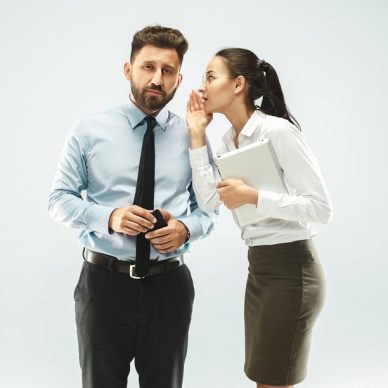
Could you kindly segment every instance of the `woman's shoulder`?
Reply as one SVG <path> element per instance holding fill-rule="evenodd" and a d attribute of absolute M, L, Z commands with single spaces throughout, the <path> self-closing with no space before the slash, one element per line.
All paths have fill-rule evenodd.
<path fill-rule="evenodd" d="M 296 126 L 286 119 L 270 115 L 265 115 L 263 119 L 262 125 L 261 127 L 262 135 L 267 136 L 265 137 L 271 138 L 286 137 L 294 135 L 301 136 L 301 132 Z"/>

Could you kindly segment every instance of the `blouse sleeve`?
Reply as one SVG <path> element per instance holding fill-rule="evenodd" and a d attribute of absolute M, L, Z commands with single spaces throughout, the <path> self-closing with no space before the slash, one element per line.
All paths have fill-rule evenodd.
<path fill-rule="evenodd" d="M 222 203 L 220 200 L 216 187 L 218 182 L 221 181 L 213 160 L 212 152 L 210 146 L 202 146 L 204 147 L 193 149 L 189 149 L 189 153 L 192 172 L 193 187 L 195 192 L 198 203 L 201 209 L 206 212 L 211 212 L 219 207 Z"/>
<path fill-rule="evenodd" d="M 288 194 L 259 190 L 257 209 L 261 216 L 295 221 L 308 222 L 328 223 L 331 219 L 332 211 L 331 201 L 318 164 L 315 158 L 307 144 L 300 130 L 291 124 L 283 121 L 276 122 L 269 132 L 269 136 L 280 165 L 284 173 L 284 177 L 287 185 L 291 190 Z"/>

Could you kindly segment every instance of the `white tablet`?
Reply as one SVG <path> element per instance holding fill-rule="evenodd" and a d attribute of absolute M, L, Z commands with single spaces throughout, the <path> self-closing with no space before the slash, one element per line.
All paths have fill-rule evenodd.
<path fill-rule="evenodd" d="M 216 158 L 215 162 L 222 180 L 230 178 L 241 179 L 247 184 L 257 189 L 281 193 L 289 193 L 284 181 L 283 174 L 269 139 L 263 140 L 259 140 L 249 145 L 224 154 Z M 234 210 L 235 215 L 240 227 L 242 227 L 256 222 L 263 217 L 258 214 L 255 205 L 244 205 Z"/>

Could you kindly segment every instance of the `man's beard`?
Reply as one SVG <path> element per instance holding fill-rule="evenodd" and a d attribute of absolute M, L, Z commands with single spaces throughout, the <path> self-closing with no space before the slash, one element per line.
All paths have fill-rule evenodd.
<path fill-rule="evenodd" d="M 174 96 L 177 89 L 177 86 L 169 95 L 164 91 L 161 86 L 152 85 L 142 90 L 136 86 L 132 80 L 131 85 L 131 91 L 137 105 L 141 108 L 153 111 L 159 110 L 163 108 Z M 154 90 L 159 92 L 162 94 L 158 95 L 147 94 L 148 90 Z"/>

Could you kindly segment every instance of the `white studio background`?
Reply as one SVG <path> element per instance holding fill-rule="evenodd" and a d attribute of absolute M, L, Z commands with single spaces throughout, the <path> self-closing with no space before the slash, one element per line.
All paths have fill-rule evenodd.
<path fill-rule="evenodd" d="M 301 124 L 305 135 L 320 164 L 334 204 L 334 218 L 330 225 L 316 226 L 319 233 L 316 242 L 327 276 L 326 305 L 315 327 L 308 378 L 298 386 L 302 388 L 382 388 L 388 386 L 388 337 L 387 333 L 388 257 L 386 245 L 388 188 L 386 170 L 388 164 L 386 119 L 388 6 L 383 0 L 357 1 L 281 1 L 241 0 L 141 2 L 118 0 L 104 1 L 0 0 L 0 41 L 1 53 L 0 92 L 1 246 L 0 314 L 0 386 L 6 388 L 65 388 L 81 386 L 74 317 L 73 292 L 82 262 L 76 232 L 52 221 L 47 214 L 47 199 L 56 165 L 66 136 L 75 121 L 85 114 L 121 103 L 127 98 L 129 87 L 122 74 L 122 65 L 128 57 L 132 35 L 145 25 L 156 23 L 181 29 L 191 46 L 183 64 L 184 81 L 171 106 L 172 111 L 184 116 L 188 92 L 198 85 L 207 63 L 217 49 L 227 46 L 239 46 L 251 49 L 272 64 L 278 71 L 289 107 Z M 187 258 L 197 288 L 184 383 L 185 388 L 254 387 L 243 373 L 243 300 L 247 267 L 246 250 L 227 210 L 223 207 L 216 230 L 208 239 L 196 243 Z M 210 140 L 214 149 L 227 128 L 227 122 L 217 115 L 209 131 Z M 128 382 L 130 387 L 138 387 L 134 367 Z"/>

